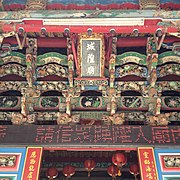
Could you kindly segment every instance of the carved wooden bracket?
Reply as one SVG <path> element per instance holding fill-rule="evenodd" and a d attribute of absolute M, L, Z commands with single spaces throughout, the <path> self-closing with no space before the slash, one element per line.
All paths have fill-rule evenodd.
<path fill-rule="evenodd" d="M 139 0 L 140 9 L 160 9 L 160 1 L 158 0 Z"/>
<path fill-rule="evenodd" d="M 45 10 L 46 8 L 47 0 L 27 0 L 26 5 L 26 10 Z"/>

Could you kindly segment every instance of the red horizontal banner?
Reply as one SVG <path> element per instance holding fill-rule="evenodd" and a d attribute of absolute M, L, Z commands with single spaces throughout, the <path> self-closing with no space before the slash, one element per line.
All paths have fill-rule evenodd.
<path fill-rule="evenodd" d="M 149 147 L 150 148 L 138 148 L 138 154 L 139 162 L 141 173 L 141 180 L 158 180 L 158 177 L 156 168 L 156 164 L 154 155 L 154 151 L 153 148 Z"/>
<path fill-rule="evenodd" d="M 23 175 L 21 180 L 38 180 L 39 178 L 39 171 L 41 163 L 42 153 L 42 147 L 28 147 L 27 149 L 25 162 L 24 166 Z"/>

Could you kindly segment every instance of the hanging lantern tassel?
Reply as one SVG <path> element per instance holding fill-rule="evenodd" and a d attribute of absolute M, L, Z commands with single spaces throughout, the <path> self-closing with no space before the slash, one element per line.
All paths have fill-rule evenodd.
<path fill-rule="evenodd" d="M 90 177 L 91 170 L 88 170 L 88 177 Z"/>
<path fill-rule="evenodd" d="M 134 175 L 135 179 L 135 180 L 139 180 L 137 178 L 137 175 Z"/>
<path fill-rule="evenodd" d="M 118 174 L 116 175 L 121 176 L 122 175 L 120 167 L 118 167 Z"/>

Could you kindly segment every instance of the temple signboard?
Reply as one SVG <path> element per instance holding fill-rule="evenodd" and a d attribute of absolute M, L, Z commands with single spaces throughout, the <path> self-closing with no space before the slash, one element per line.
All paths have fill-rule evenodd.
<path fill-rule="evenodd" d="M 79 39 L 78 54 L 78 61 L 80 72 L 80 77 L 86 78 L 91 77 L 97 78 L 104 77 L 104 38 L 102 34 L 93 34 L 90 36 L 89 36 L 86 34 L 81 34 Z"/>
<path fill-rule="evenodd" d="M 140 145 L 144 146 L 163 147 L 176 146 L 176 147 L 180 146 L 180 126 L 165 126 L 161 127 L 145 126 L 124 126 L 118 125 L 114 126 L 110 125 L 87 126 L 77 125 L 53 125 L 23 126 L 11 125 L 7 126 L 3 125 L 5 126 L 0 126 L 0 144 L 4 146 L 9 144 L 14 145 L 26 145 L 30 146 L 34 145 L 38 145 L 66 147 L 71 147 L 73 144 L 73 147 L 90 147 L 98 145 L 98 147 L 108 147 L 112 145 L 121 145 L 129 147 L 137 147 Z"/>

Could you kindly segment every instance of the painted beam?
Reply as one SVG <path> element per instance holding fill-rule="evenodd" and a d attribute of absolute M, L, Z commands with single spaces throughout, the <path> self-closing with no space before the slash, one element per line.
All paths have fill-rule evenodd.
<path fill-rule="evenodd" d="M 38 47 L 56 48 L 67 48 L 67 43 L 66 38 L 56 38 L 58 37 L 52 38 L 48 37 L 42 38 L 44 37 L 38 37 L 37 40 Z M 123 37 L 119 38 L 118 37 L 117 46 L 118 47 L 133 47 L 142 46 L 146 46 L 147 42 L 147 38 L 143 37 L 136 37 L 138 38 L 128 37 L 125 38 Z M 2 44 L 8 43 L 11 44 L 17 44 L 17 42 L 16 38 L 12 37 L 9 37 L 4 39 Z M 164 39 L 164 43 L 180 42 L 180 39 L 176 37 L 167 37 Z M 22 37 L 20 40 L 22 41 Z M 26 48 L 26 45 L 25 46 Z"/>
<path fill-rule="evenodd" d="M 118 25 L 107 25 L 103 23 L 101 24 L 103 25 L 93 25 L 95 24 L 95 20 L 94 22 L 88 23 L 84 25 L 81 23 L 82 24 L 78 24 L 78 22 L 74 22 L 74 23 L 75 24 L 71 25 L 67 22 L 62 22 L 62 24 L 57 22 L 55 22 L 52 24 L 48 24 L 46 23 L 45 25 L 41 24 L 6 24 L 2 25 L 2 28 L 3 32 L 7 32 L 16 31 L 18 32 L 19 28 L 23 28 L 25 32 L 41 32 L 41 28 L 45 28 L 47 32 L 61 32 L 63 33 L 66 28 L 69 28 L 71 33 L 82 33 L 87 32 L 88 27 L 89 28 L 92 28 L 93 32 L 98 33 L 109 33 L 111 29 L 114 29 L 115 30 L 117 34 L 123 33 L 127 34 L 128 33 L 133 33 L 134 28 L 139 30 L 139 33 L 156 33 L 157 29 L 162 29 L 162 32 L 165 31 L 165 28 L 161 27 L 163 26 L 153 25 L 145 25 L 140 22 L 138 22 L 136 24 L 132 24 L 132 26 L 129 24 L 122 25 L 124 24 Z M 174 26 L 170 26 L 166 28 L 166 31 L 168 33 L 178 33 L 179 31 L 178 27 Z M 131 21 L 134 21 L 134 19 L 131 19 Z M 138 23 L 139 23 L 141 24 L 139 26 Z M 81 19 L 77 20 L 80 21 Z M 71 21 L 70 19 L 69 23 Z"/>

